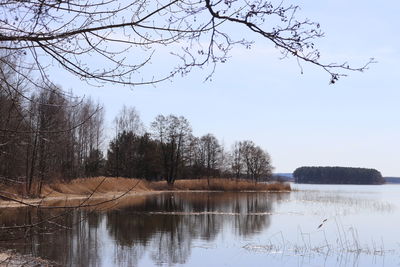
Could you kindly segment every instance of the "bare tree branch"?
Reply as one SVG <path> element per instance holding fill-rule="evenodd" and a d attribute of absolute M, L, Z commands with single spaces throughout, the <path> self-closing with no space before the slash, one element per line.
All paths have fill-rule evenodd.
<path fill-rule="evenodd" d="M 45 58 L 49 57 L 62 68 L 84 80 L 101 83 L 108 82 L 130 85 L 141 85 L 159 83 L 180 74 L 184 75 L 194 68 L 201 68 L 210 64 L 213 68 L 209 77 L 214 73 L 216 64 L 227 60 L 232 47 L 238 44 L 250 47 L 251 42 L 244 39 L 234 40 L 232 29 L 243 26 L 251 33 L 255 33 L 269 41 L 286 57 L 291 56 L 302 62 L 315 65 L 329 74 L 331 83 L 335 82 L 350 71 L 363 71 L 374 62 L 373 58 L 360 67 L 353 67 L 346 63 L 320 63 L 320 54 L 313 41 L 324 36 L 319 24 L 306 19 L 297 19 L 298 5 L 284 5 L 284 2 L 234 0 L 216 1 L 210 0 L 178 1 L 157 1 L 141 0 L 126 2 L 117 0 L 103 1 L 99 0 L 95 1 L 53 0 L 47 1 L 31 0 L 28 1 L 10 1 L 0 4 L 0 12 L 5 15 L 0 21 L 0 47 L 4 50 L 11 50 L 27 56 L 25 62 L 20 62 L 20 67 L 32 69 L 40 72 L 42 77 L 47 80 Z M 160 53 L 154 58 L 154 51 L 160 51 L 165 55 L 172 53 L 178 61 L 172 59 L 169 71 L 146 78 L 141 70 L 147 70 L 147 64 L 158 61 Z M 89 62 L 91 57 L 105 64 L 96 65 Z"/>

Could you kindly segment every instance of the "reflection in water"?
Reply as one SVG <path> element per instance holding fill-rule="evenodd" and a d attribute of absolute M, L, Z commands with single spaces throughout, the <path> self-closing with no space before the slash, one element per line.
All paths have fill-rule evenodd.
<path fill-rule="evenodd" d="M 324 192 L 322 191 L 308 191 L 304 190 L 296 193 L 295 200 L 297 202 L 301 202 L 305 206 L 310 206 L 317 205 L 322 207 L 318 211 L 321 215 L 327 211 L 322 208 L 327 206 L 335 208 L 335 215 L 338 215 L 338 210 L 340 210 L 340 214 L 343 215 L 358 214 L 360 211 L 364 211 L 372 213 L 385 213 L 392 212 L 394 208 L 392 204 L 388 202 L 381 199 L 376 199 L 374 194 L 370 193 L 351 192 L 329 191 Z M 308 210 L 314 210 L 309 208 Z"/>
<path fill-rule="evenodd" d="M 270 222 L 268 212 L 272 211 L 272 197 L 266 194 L 220 193 L 183 193 L 179 194 L 164 194 L 155 198 L 150 198 L 141 206 L 131 206 L 121 210 L 110 211 L 107 215 L 107 229 L 119 247 L 125 247 L 136 248 L 133 254 L 139 258 L 147 246 L 151 251 L 151 258 L 157 263 L 184 263 L 190 255 L 193 239 L 200 239 L 208 241 L 213 240 L 226 224 L 234 222 L 234 228 L 239 235 L 251 235 L 269 226 Z"/>
<path fill-rule="evenodd" d="M 243 193 L 190 193 L 168 193 L 148 197 L 141 203 L 102 213 L 84 210 L 68 212 L 64 216 L 54 219 L 52 223 L 43 225 L 40 230 L 27 233 L 12 233 L 8 231 L 2 238 L 3 240 L 23 234 L 26 238 L 5 243 L 3 247 L 14 248 L 23 253 L 50 259 L 64 265 L 82 266 L 113 265 L 136 266 L 141 258 L 147 254 L 152 260 L 154 264 L 166 264 L 185 263 L 189 257 L 195 240 L 213 241 L 223 229 L 233 229 L 236 236 L 249 237 L 262 231 L 270 226 L 270 215 L 275 201 L 287 197 L 287 194 Z M 3 225 L 13 225 L 40 221 L 66 212 L 58 210 L 38 211 L 24 208 L 3 212 L 1 217 Z"/>

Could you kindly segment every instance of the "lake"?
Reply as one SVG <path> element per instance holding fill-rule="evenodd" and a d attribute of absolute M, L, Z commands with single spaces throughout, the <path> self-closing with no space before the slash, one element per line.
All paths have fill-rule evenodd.
<path fill-rule="evenodd" d="M 143 196 L 111 210 L 62 211 L 58 210 L 34 211 L 24 208 L 0 211 L 1 225 L 6 226 L 41 221 L 51 217 L 51 223 L 40 225 L 40 229 L 21 232 L 16 230 L 3 232 L 3 241 L 23 234 L 23 238 L 0 243 L 2 247 L 15 249 L 20 252 L 52 260 L 66 266 L 273 266 L 398 266 L 400 262 L 400 236 L 398 229 L 400 221 L 400 185 L 361 186 L 357 185 L 308 185 L 292 184 L 294 191 L 290 193 L 246 193 L 198 192 L 166 193 Z"/>

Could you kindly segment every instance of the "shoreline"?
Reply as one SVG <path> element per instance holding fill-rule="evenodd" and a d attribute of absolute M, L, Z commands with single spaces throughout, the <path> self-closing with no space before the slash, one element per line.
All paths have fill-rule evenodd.
<path fill-rule="evenodd" d="M 126 178 L 106 177 L 96 177 L 92 178 L 82 178 L 73 180 L 67 183 L 62 182 L 53 184 L 45 185 L 42 191 L 41 197 L 33 198 L 25 198 L 20 196 L 15 192 L 9 191 L 2 189 L 3 192 L 10 192 L 8 196 L 11 200 L 0 200 L 0 209 L 27 207 L 38 208 L 81 208 L 101 206 L 119 205 L 124 202 L 140 201 L 145 196 L 170 192 L 258 192 L 273 193 L 288 192 L 292 191 L 289 184 L 276 183 L 268 184 L 249 181 L 224 179 L 218 179 L 214 178 L 207 181 L 207 179 L 187 180 L 178 180 L 172 185 L 167 185 L 165 181 L 151 182 L 143 180 Z"/>
<path fill-rule="evenodd" d="M 0 190 L 8 193 L 7 197 L 14 198 L 15 201 L 0 200 L 0 209 L 7 213 L 17 212 L 19 208 L 29 207 L 46 210 L 47 209 L 88 209 L 95 212 L 102 212 L 126 207 L 132 205 L 141 205 L 147 201 L 148 196 L 169 193 L 203 193 L 210 192 L 237 193 L 241 192 L 268 193 L 287 193 L 291 191 L 290 185 L 278 184 L 255 183 L 250 181 L 238 181 L 223 179 L 179 180 L 177 180 L 173 186 L 167 185 L 164 181 L 160 182 L 150 182 L 142 180 L 122 178 L 94 177 L 96 178 L 77 179 L 67 183 L 62 182 L 54 184 L 44 185 L 41 198 L 25 198 L 17 195 L 18 192 L 5 187 Z M 0 249 L 0 266 L 59 266 L 57 263 L 30 255 L 26 255 L 10 249 Z M 280 188 L 285 188 L 290 190 L 277 190 Z"/>
<path fill-rule="evenodd" d="M 125 192 L 113 192 L 103 193 L 100 195 L 95 195 L 91 196 L 87 195 L 76 195 L 66 194 L 64 195 L 40 198 L 19 199 L 17 200 L 25 203 L 22 203 L 14 201 L 0 200 L 0 209 L 15 208 L 27 207 L 38 208 L 79 208 L 79 204 L 74 205 L 74 203 L 81 201 L 89 201 L 85 204 L 89 205 L 82 205 L 82 207 L 101 205 L 95 203 L 104 201 L 111 202 L 122 200 L 124 198 L 128 198 L 145 196 L 149 195 L 163 193 L 167 191 L 149 191 L 147 192 L 132 192 L 121 197 L 118 197 Z M 65 206 L 59 206 L 54 204 L 62 202 L 66 204 Z"/>

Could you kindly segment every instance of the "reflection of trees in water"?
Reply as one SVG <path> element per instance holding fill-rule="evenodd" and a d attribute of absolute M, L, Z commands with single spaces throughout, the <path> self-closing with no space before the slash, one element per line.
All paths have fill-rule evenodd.
<path fill-rule="evenodd" d="M 63 215 L 32 229 L 21 232 L 14 231 L 12 234 L 15 239 L 10 241 L 11 234 L 1 240 L 9 240 L 1 242 L 1 246 L 10 249 L 14 249 L 22 254 L 28 254 L 52 260 L 66 266 L 89 266 L 98 265 L 100 260 L 99 249 L 101 245 L 98 240 L 101 223 L 104 219 L 101 214 L 93 213 L 86 211 L 68 211 L 57 209 L 43 210 L 24 208 L 20 208 L 7 211 L 7 216 L 1 218 L 4 226 L 20 225 L 44 221 L 48 218 L 52 218 Z"/>
<path fill-rule="evenodd" d="M 200 239 L 212 241 L 226 225 L 233 223 L 236 233 L 243 236 L 248 236 L 259 232 L 270 225 L 270 213 L 273 207 L 273 202 L 280 196 L 276 194 L 254 193 L 196 193 L 163 194 L 156 197 L 149 197 L 141 206 L 131 206 L 121 210 L 112 211 L 107 214 L 107 228 L 110 234 L 116 241 L 118 245 L 131 249 L 136 246 L 139 251 L 144 251 L 143 247 L 151 248 L 151 257 L 157 263 L 184 263 L 189 256 L 193 240 Z M 132 254 L 139 255 L 138 251 Z"/>
<path fill-rule="evenodd" d="M 90 213 L 83 211 L 74 214 L 73 219 L 75 226 L 73 226 L 71 231 L 68 231 L 71 236 L 66 238 L 65 242 L 69 242 L 67 249 L 69 255 L 64 262 L 69 262 L 73 266 L 94 266 L 99 265 L 100 259 L 101 261 L 100 249 L 102 245 L 99 238 L 100 232 L 101 227 L 99 227 L 104 220 L 101 215 L 94 213 Z"/>
<path fill-rule="evenodd" d="M 235 229 L 239 235 L 247 236 L 260 231 L 270 225 L 270 215 L 247 215 L 245 214 L 260 213 L 268 213 L 272 211 L 272 204 L 271 199 L 264 195 L 260 197 L 256 195 L 248 195 L 244 197 L 236 199 L 235 204 L 236 209 L 241 210 L 235 220 Z"/>
<path fill-rule="evenodd" d="M 171 216 L 169 217 L 176 217 L 172 220 L 165 218 L 161 223 L 164 229 L 167 229 L 171 231 L 165 231 L 159 232 L 153 236 L 152 242 L 150 242 L 151 256 L 154 261 L 158 264 L 165 263 L 184 263 L 189 256 L 191 251 L 191 245 L 193 236 L 189 234 L 190 230 L 194 225 L 185 224 L 186 218 L 180 219 L 181 216 Z"/>
<path fill-rule="evenodd" d="M 57 221 L 58 225 L 44 225 L 40 231 L 33 232 L 25 239 L 12 247 L 7 244 L 7 248 L 14 248 L 23 253 L 50 259 L 67 266 L 87 266 L 99 265 L 106 254 L 112 256 L 115 262 L 109 262 L 115 265 L 135 266 L 147 251 L 155 263 L 184 263 L 190 255 L 193 241 L 198 239 L 213 241 L 224 227 L 233 227 L 236 234 L 244 236 L 248 236 L 261 231 L 270 225 L 269 213 L 273 208 L 273 204 L 282 194 L 248 193 L 192 193 L 166 194 L 147 197 L 144 202 L 118 210 L 109 211 L 105 214 L 86 211 L 75 211 L 67 216 L 63 216 Z M 21 224 L 39 220 L 64 212 L 59 210 L 40 211 L 27 209 L 14 209 L 9 216 L 2 216 L 2 225 Z M 62 225 L 72 229 L 58 227 Z"/>

